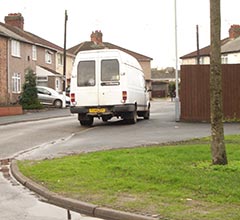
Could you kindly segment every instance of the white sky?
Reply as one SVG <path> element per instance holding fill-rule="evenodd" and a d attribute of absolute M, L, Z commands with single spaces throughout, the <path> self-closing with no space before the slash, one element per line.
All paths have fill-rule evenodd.
<path fill-rule="evenodd" d="M 0 0 L 0 21 L 4 23 L 4 17 L 9 13 L 16 13 L 20 12 L 24 17 L 24 29 L 56 44 L 63 47 L 64 21 L 65 9 L 68 13 L 67 34 L 67 48 L 71 47 L 84 41 L 89 41 L 91 32 L 97 30 L 101 30 L 103 34 L 103 40 L 134 51 L 153 58 L 152 67 L 162 67 L 175 66 L 174 4 L 174 0 L 71 0 Z M 210 35 L 209 0 L 177 0 L 177 12 L 178 54 L 179 57 L 196 50 L 196 25 L 199 25 L 200 48 L 210 44 Z M 228 31 L 231 24 L 240 24 L 240 17 L 239 13 L 240 5 L 240 0 L 221 0 L 222 32 L 222 38 L 228 37 Z"/>

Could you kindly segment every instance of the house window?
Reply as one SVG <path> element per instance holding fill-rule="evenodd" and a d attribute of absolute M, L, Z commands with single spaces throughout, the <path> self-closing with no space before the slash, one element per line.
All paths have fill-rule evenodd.
<path fill-rule="evenodd" d="M 228 62 L 228 56 L 227 55 L 223 55 L 222 54 L 221 59 L 222 64 L 227 64 Z"/>
<path fill-rule="evenodd" d="M 12 77 L 12 92 L 15 93 L 20 93 L 21 91 L 21 80 L 20 73 L 14 73 Z"/>
<path fill-rule="evenodd" d="M 53 63 L 52 62 L 52 52 L 48 50 L 46 50 L 45 53 L 45 62 L 49 64 Z"/>
<path fill-rule="evenodd" d="M 37 85 L 40 86 L 48 86 L 48 77 L 46 76 L 37 76 L 36 81 Z"/>
<path fill-rule="evenodd" d="M 42 82 L 45 81 L 43 82 L 48 81 L 48 77 L 46 76 L 37 76 L 36 81 L 38 82 Z"/>
<path fill-rule="evenodd" d="M 19 57 L 20 57 L 20 42 L 15 40 L 12 40 L 11 43 L 11 52 L 12 56 Z"/>
<path fill-rule="evenodd" d="M 32 45 L 32 60 L 37 60 L 37 49 L 36 45 Z"/>
<path fill-rule="evenodd" d="M 63 65 L 63 54 L 58 53 L 57 55 L 58 61 L 58 65 Z"/>

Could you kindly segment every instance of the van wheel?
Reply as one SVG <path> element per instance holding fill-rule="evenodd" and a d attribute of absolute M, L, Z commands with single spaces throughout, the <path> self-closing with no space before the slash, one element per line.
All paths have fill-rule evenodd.
<path fill-rule="evenodd" d="M 148 120 L 150 117 L 150 106 L 149 106 L 147 111 L 143 113 L 145 114 L 143 116 L 144 118 L 144 119 Z"/>
<path fill-rule="evenodd" d="M 134 111 L 130 113 L 130 116 L 127 120 L 128 123 L 131 124 L 136 124 L 137 122 L 137 112 L 135 109 Z"/>
<path fill-rule="evenodd" d="M 79 117 L 80 124 L 83 126 L 91 126 L 93 123 L 93 117 L 85 115 L 84 117 Z"/>
<path fill-rule="evenodd" d="M 80 124 L 83 126 L 91 126 L 93 123 L 93 118 L 92 118 L 88 120 L 80 120 Z"/>

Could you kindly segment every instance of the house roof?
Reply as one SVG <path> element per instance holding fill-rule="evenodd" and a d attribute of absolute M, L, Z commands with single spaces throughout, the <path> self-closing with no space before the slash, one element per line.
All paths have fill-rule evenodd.
<path fill-rule="evenodd" d="M 210 46 L 207 46 L 199 50 L 199 55 L 202 56 L 210 56 Z M 195 52 L 192 52 L 181 57 L 179 58 L 182 59 L 193 58 L 197 57 L 198 54 L 197 51 L 193 51 Z M 221 40 L 221 44 L 223 49 L 223 45 L 227 44 L 229 42 L 234 41 L 229 38 L 224 38 L 226 39 Z"/>
<path fill-rule="evenodd" d="M 153 81 L 158 80 L 174 79 L 175 79 L 175 69 L 171 67 L 167 67 L 169 68 L 161 69 L 163 70 L 153 69 L 151 71 L 151 78 Z"/>
<path fill-rule="evenodd" d="M 63 48 L 42 38 L 29 32 L 25 31 L 20 28 L 0 22 L 0 31 L 2 32 L 9 37 L 18 40 L 28 43 L 33 44 L 53 50 L 58 51 L 63 51 Z"/>
<path fill-rule="evenodd" d="M 137 53 L 132 51 L 121 47 L 113 44 L 112 43 L 104 42 L 100 44 L 97 44 L 91 41 L 86 41 L 68 49 L 67 52 L 76 55 L 78 52 L 83 51 L 97 49 L 107 49 L 105 48 L 112 49 L 118 49 L 127 53 L 131 55 L 137 59 L 139 61 L 151 61 L 152 59 L 153 58 Z"/>
<path fill-rule="evenodd" d="M 63 75 L 59 73 L 58 72 L 46 67 L 40 65 L 39 67 L 51 73 L 56 76 L 63 77 Z"/>
<path fill-rule="evenodd" d="M 1 35 L 3 35 L 9 38 L 11 38 L 21 41 L 28 43 L 33 43 L 31 42 L 18 34 L 13 31 L 4 24 L 0 22 L 0 29 Z"/>
<path fill-rule="evenodd" d="M 240 50 L 240 37 L 233 39 L 227 42 L 226 44 L 222 45 L 221 49 L 221 53 L 228 53 L 239 52 Z"/>

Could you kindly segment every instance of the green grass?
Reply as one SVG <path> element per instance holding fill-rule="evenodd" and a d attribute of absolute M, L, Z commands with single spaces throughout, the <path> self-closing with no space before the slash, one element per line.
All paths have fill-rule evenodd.
<path fill-rule="evenodd" d="M 234 135 L 225 137 L 229 164 L 226 166 L 212 166 L 210 150 L 209 139 L 195 140 L 178 144 L 174 146 L 157 146 L 128 149 L 106 151 L 70 156 L 52 160 L 34 161 L 19 161 L 19 166 L 21 171 L 25 175 L 42 184 L 51 190 L 66 196 L 104 206 L 125 211 L 147 214 L 159 215 L 161 219 L 208 220 L 212 219 L 217 220 L 240 220 L 240 135 Z"/>

